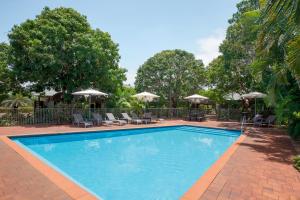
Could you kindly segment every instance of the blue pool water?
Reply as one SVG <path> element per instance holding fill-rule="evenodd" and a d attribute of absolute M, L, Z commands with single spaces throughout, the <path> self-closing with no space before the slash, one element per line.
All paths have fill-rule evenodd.
<path fill-rule="evenodd" d="M 42 136 L 14 137 L 12 139 L 52 166 L 104 200 L 114 200 L 125 199 L 130 200 L 177 199 L 181 197 L 195 182 L 226 150 L 237 138 L 241 132 L 235 131 L 188 126 L 175 126 L 169 127 L 121 130 L 117 131 L 105 131 L 97 132 Z"/>

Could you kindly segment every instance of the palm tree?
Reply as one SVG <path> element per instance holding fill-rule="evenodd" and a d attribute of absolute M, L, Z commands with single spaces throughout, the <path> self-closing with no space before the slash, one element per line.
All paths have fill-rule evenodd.
<path fill-rule="evenodd" d="M 300 38 L 300 0 L 266 0 L 265 6 L 262 10 L 261 21 L 262 19 L 262 31 L 260 32 L 258 44 L 258 51 L 262 56 L 272 58 L 271 65 L 281 63 L 282 67 L 286 67 L 291 73 L 297 82 L 299 89 L 300 87 L 300 72 L 299 68 Z"/>
<path fill-rule="evenodd" d="M 12 108 L 25 107 L 31 105 L 32 105 L 32 101 L 31 99 L 20 94 L 15 94 L 17 95 L 12 95 L 7 99 L 1 102 L 1 105 L 5 107 Z"/>

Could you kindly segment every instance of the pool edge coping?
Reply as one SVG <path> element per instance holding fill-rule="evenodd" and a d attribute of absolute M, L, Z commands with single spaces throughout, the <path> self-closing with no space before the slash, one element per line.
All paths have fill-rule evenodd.
<path fill-rule="evenodd" d="M 9 137 L 5 136 L 0 136 L 0 140 L 7 145 L 19 155 L 26 161 L 35 169 L 47 178 L 59 188 L 69 196 L 73 199 L 80 200 L 97 200 L 98 198 L 94 196 L 94 195 L 87 191 L 78 184 L 68 178 L 38 158 L 30 152 L 20 146 L 16 143 L 13 142 Z"/>
<path fill-rule="evenodd" d="M 28 163 L 38 171 L 61 189 L 73 199 L 83 200 L 90 200 L 99 199 L 90 192 L 85 189 L 75 182 L 71 180 L 67 177 L 40 159 L 24 148 L 13 142 L 11 138 L 18 137 L 43 136 L 50 135 L 71 134 L 82 133 L 83 131 L 73 131 L 75 132 L 60 132 L 38 133 L 19 135 L 12 135 L 0 136 L 0 140 L 2 141 L 11 148 L 18 154 L 22 156 Z M 241 131 L 241 134 L 235 141 L 215 162 L 188 190 L 180 199 L 186 200 L 199 199 L 204 193 L 215 178 L 223 168 L 227 162 L 234 153 L 239 146 L 239 145 L 246 137 L 245 132 L 238 129 L 225 128 L 199 125 L 193 124 L 180 124 L 178 125 L 167 125 L 157 126 L 137 127 L 112 129 L 92 130 L 85 131 L 83 133 L 89 133 L 107 131 L 112 131 L 136 129 L 151 128 L 167 127 L 186 126 L 190 126 L 223 130 L 234 131 Z"/>
<path fill-rule="evenodd" d="M 84 129 L 82 129 L 74 131 L 62 132 L 56 132 L 36 133 L 29 133 L 14 135 L 9 134 L 3 135 L 11 139 L 11 138 L 26 137 L 38 136 L 57 135 L 78 134 L 85 133 L 94 133 L 108 131 L 108 132 L 112 131 L 131 130 L 139 129 L 154 128 L 169 127 L 188 126 L 204 128 L 215 129 L 231 131 L 241 131 L 240 129 L 228 128 L 222 127 L 218 127 L 206 126 L 194 124 L 184 124 L 170 125 L 160 124 L 159 126 L 155 125 L 149 125 L 141 127 L 139 126 L 127 128 L 121 126 L 116 129 L 108 129 L 111 127 L 109 126 L 108 125 L 105 129 L 95 130 L 79 131 Z M 1 138 L 1 134 L 0 136 Z"/>

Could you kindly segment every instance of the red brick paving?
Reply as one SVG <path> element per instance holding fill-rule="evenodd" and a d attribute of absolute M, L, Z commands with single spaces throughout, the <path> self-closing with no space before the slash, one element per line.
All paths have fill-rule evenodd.
<path fill-rule="evenodd" d="M 29 164 L 20 156 L 0 140 L 0 150 L 1 154 L 0 165 L 0 200 L 46 200 L 50 199 L 61 200 L 67 200 L 72 198 L 66 194 L 58 187 L 35 169 Z"/>
<path fill-rule="evenodd" d="M 220 172 L 209 186 L 200 199 L 208 200 L 211 199 L 257 199 L 279 199 L 300 199 L 300 173 L 293 168 L 291 162 L 291 156 L 295 155 L 296 153 L 288 136 L 281 131 L 274 129 L 259 129 L 249 128 L 249 133 L 246 138 L 240 145 Z M 20 156 L 5 144 L 0 141 L 0 151 L 1 155 L 0 164 L 0 199 L 47 199 L 51 200 L 55 199 L 72 199 L 67 194 L 34 168 Z M 143 127 L 145 126 L 128 125 L 123 127 L 115 126 L 112 127 L 78 128 L 65 125 L 63 126 L 30 126 L 0 127 L 0 135 L 14 135 L 44 133 L 54 133 L 109 129 L 113 129 L 135 127 Z M 220 127 L 239 128 L 238 123 L 224 122 L 208 121 L 206 122 L 199 122 L 189 123 L 199 125 L 215 127 Z M 167 121 L 153 126 L 184 124 L 188 123 L 179 120 L 175 121 Z"/>
<path fill-rule="evenodd" d="M 236 199 L 255 199 L 272 200 L 291 199 L 300 200 L 300 173 L 293 168 L 291 159 L 296 153 L 288 136 L 282 132 L 274 129 L 259 129 L 249 128 L 249 134 L 229 160 L 210 186 L 207 188 L 206 192 L 202 195 L 201 199 L 206 200 L 215 199 L 219 200 Z"/>

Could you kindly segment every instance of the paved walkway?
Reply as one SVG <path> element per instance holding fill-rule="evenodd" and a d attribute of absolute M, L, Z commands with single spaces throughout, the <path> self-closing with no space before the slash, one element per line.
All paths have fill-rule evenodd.
<path fill-rule="evenodd" d="M 275 129 L 258 129 L 250 128 L 246 138 L 238 148 L 227 163 L 208 188 L 201 198 L 206 200 L 213 199 L 278 199 L 300 199 L 300 173 L 293 168 L 291 162 L 291 157 L 296 154 L 294 149 L 288 136 L 282 132 Z M 67 194 L 53 183 L 46 177 L 33 168 L 31 165 L 9 147 L 0 141 L 0 199 L 20 199 L 24 200 L 31 199 L 37 199 L 41 200 L 46 199 L 52 200 L 67 199 L 71 199 Z M 0 127 L 0 135 L 12 135 L 44 133 L 56 133 L 95 130 L 127 128 L 132 127 L 143 127 L 134 125 L 127 125 L 123 127 L 116 126 L 110 127 L 99 127 L 86 129 L 73 127 L 66 125 L 64 126 L 52 126 Z M 193 122 L 188 124 L 194 124 L 213 127 L 220 127 L 239 128 L 239 124 L 224 122 L 208 121 L 206 122 Z M 188 123 L 180 120 L 168 121 L 159 124 L 149 126 L 157 126 L 181 124 L 186 124 Z"/>
<path fill-rule="evenodd" d="M 204 194 L 201 199 L 206 200 L 214 199 L 223 200 L 232 199 L 275 200 L 300 200 L 300 172 L 296 171 L 292 165 L 291 157 L 297 154 L 296 153 L 290 139 L 287 135 L 280 131 L 272 129 L 256 129 L 250 128 L 249 133 L 246 138 L 233 155 L 222 170 L 214 180 Z"/>

